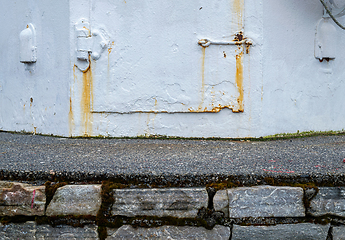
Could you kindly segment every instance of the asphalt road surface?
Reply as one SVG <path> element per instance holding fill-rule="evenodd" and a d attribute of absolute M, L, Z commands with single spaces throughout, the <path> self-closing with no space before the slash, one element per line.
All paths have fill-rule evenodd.
<path fill-rule="evenodd" d="M 0 132 L 0 171 L 7 176 L 5 173 L 27 174 L 31 172 L 42 174 L 56 174 L 62 171 L 72 176 L 79 173 L 102 176 L 107 174 L 112 176 L 123 175 L 149 175 L 153 176 L 176 175 L 200 176 L 205 175 L 257 175 L 296 176 L 321 175 L 342 176 L 345 171 L 345 135 L 307 137 L 294 139 L 267 141 L 241 141 L 199 140 L 167 140 L 145 139 L 80 139 L 62 138 L 33 135 L 28 135 Z"/>

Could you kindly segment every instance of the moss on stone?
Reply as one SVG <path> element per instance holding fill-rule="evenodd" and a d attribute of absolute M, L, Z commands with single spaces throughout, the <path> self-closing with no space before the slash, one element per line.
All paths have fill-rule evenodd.
<path fill-rule="evenodd" d="M 65 182 L 63 182 L 52 184 L 52 182 L 48 181 L 45 184 L 46 201 L 45 210 L 46 210 L 49 204 L 53 198 L 54 195 L 57 189 L 60 187 L 67 185 L 67 183 Z"/>

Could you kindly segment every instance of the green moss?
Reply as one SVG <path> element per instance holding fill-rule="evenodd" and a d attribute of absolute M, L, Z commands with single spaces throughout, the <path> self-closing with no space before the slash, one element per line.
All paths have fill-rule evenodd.
<path fill-rule="evenodd" d="M 107 228 L 104 226 L 98 226 L 98 230 L 97 228 L 99 239 L 102 240 L 106 239 L 108 236 L 107 232 Z"/>
<path fill-rule="evenodd" d="M 189 137 L 191 138 L 185 137 L 174 136 L 156 135 L 141 135 L 133 137 L 113 137 L 101 135 L 95 136 L 72 136 L 69 138 L 82 139 L 84 138 L 89 139 L 151 139 L 174 140 L 210 140 L 233 141 L 268 141 L 277 140 L 298 138 L 318 136 L 340 135 L 344 135 L 345 133 L 344 129 L 340 131 L 309 131 L 301 132 L 297 131 L 296 133 L 283 133 L 271 135 L 255 138 L 250 137 L 246 138 L 229 138 L 207 137 L 206 138 L 200 137 Z M 6 132 L 10 133 L 17 134 L 33 135 L 33 132 L 19 131 L 21 132 L 11 131 L 6 131 L 0 130 L 0 132 Z M 51 134 L 39 134 L 39 133 L 35 135 L 67 138 L 64 136 L 57 135 Z"/>
<path fill-rule="evenodd" d="M 310 137 L 317 136 L 322 136 L 339 135 L 343 135 L 345 134 L 344 130 L 340 130 L 342 131 L 309 131 L 301 132 L 297 131 L 296 133 L 283 133 L 272 135 L 267 136 L 260 138 L 257 139 L 259 140 L 263 140 L 267 141 L 272 140 L 289 139 L 296 138 Z"/>
<path fill-rule="evenodd" d="M 101 206 L 97 214 L 96 218 L 96 222 L 98 226 L 98 230 L 99 238 L 103 240 L 107 238 L 107 232 L 106 227 L 108 223 L 108 220 L 111 216 L 111 209 L 114 202 L 114 198 L 112 192 L 113 189 L 122 188 L 124 188 L 128 186 L 117 182 L 107 181 L 103 181 L 102 184 L 101 191 L 101 195 L 102 201 Z"/>
<path fill-rule="evenodd" d="M 275 185 L 275 179 L 271 177 L 265 177 L 264 180 L 265 183 L 269 185 L 273 185 L 271 186 Z"/>
<path fill-rule="evenodd" d="M 74 227 L 78 227 L 82 228 L 86 225 L 93 224 L 95 224 L 95 217 L 90 215 L 77 216 L 71 215 L 63 215 L 59 216 L 37 216 L 35 219 L 36 223 L 40 225 L 44 224 L 48 224 L 54 227 L 60 225 L 68 225 Z"/>
<path fill-rule="evenodd" d="M 221 182 L 219 183 L 211 183 L 206 185 L 207 188 L 213 188 L 217 191 L 219 190 L 223 190 L 228 188 L 228 184 L 225 182 Z"/>
<path fill-rule="evenodd" d="M 35 219 L 35 217 L 31 216 L 17 215 L 19 216 L 4 216 L 0 218 L 0 223 L 5 225 L 11 223 L 24 223 L 28 221 L 34 221 Z"/>
<path fill-rule="evenodd" d="M 48 181 L 45 184 L 46 201 L 45 210 L 46 210 L 49 204 L 53 198 L 54 195 L 57 189 L 60 187 L 67 185 L 67 183 L 65 182 L 63 182 L 52 184 L 52 182 Z"/>

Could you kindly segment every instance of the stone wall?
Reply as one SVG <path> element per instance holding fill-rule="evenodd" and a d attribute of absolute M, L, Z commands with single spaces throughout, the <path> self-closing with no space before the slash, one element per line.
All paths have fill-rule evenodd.
<path fill-rule="evenodd" d="M 271 186 L 265 185 L 259 186 L 230 188 L 217 191 L 213 188 L 200 187 L 188 188 L 125 188 L 120 184 L 111 183 L 74 185 L 64 184 L 46 184 L 46 186 L 38 186 L 16 182 L 9 182 L 1 181 L 0 186 L 0 239 L 56 239 L 60 238 L 93 239 L 209 239 L 290 239 L 345 239 L 345 187 L 309 187 Z"/>

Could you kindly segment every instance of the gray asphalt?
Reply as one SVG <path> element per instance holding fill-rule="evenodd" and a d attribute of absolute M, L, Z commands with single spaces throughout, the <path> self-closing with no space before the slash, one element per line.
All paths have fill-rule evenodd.
<path fill-rule="evenodd" d="M 220 176 L 246 175 L 283 177 L 334 176 L 343 178 L 345 171 L 345 135 L 307 137 L 294 139 L 267 141 L 245 141 L 185 140 L 128 139 L 80 139 L 62 138 L 34 135 L 29 135 L 0 132 L 0 175 L 2 179 L 26 176 L 34 174 L 38 178 L 44 179 L 48 176 L 57 176 L 63 173 L 69 176 L 135 176 L 152 176 L 159 177 L 171 175 L 180 176 L 203 176 L 207 175 Z"/>

